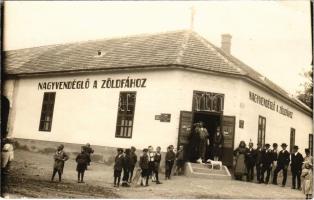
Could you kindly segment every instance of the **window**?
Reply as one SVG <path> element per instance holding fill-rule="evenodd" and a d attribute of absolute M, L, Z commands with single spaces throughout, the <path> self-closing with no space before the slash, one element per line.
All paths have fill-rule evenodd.
<path fill-rule="evenodd" d="M 292 152 L 293 148 L 293 147 L 295 144 L 295 130 L 296 129 L 292 128 L 290 130 L 290 152 Z"/>
<path fill-rule="evenodd" d="M 116 128 L 116 132 L 115 136 L 117 137 L 124 138 L 131 138 L 132 136 L 132 132 L 134 121 L 134 116 L 136 97 L 136 92 L 120 92 L 118 110 L 117 123 Z"/>
<path fill-rule="evenodd" d="M 51 130 L 52 121 L 54 106 L 55 99 L 56 93 L 54 92 L 45 92 L 44 94 L 42 107 L 40 121 L 39 127 L 39 131 L 45 131 L 50 132 Z"/>
<path fill-rule="evenodd" d="M 313 134 L 309 134 L 309 146 L 310 154 L 313 155 Z"/>
<path fill-rule="evenodd" d="M 258 138 L 257 143 L 259 143 L 263 146 L 265 143 L 265 139 L 266 123 L 266 118 L 262 116 L 259 116 L 258 123 Z"/>
<path fill-rule="evenodd" d="M 208 92 L 200 91 L 194 91 L 193 94 L 193 106 L 192 106 L 194 111 L 202 111 L 219 112 L 223 112 L 224 100 L 224 94 Z"/>

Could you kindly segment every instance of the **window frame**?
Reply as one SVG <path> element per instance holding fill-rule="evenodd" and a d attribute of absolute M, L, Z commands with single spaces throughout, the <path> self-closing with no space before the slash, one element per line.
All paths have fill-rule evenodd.
<path fill-rule="evenodd" d="M 263 146 L 265 145 L 266 131 L 266 117 L 259 115 L 258 118 L 258 129 L 257 134 L 258 132 L 257 139 L 257 144 L 259 143 Z"/>
<path fill-rule="evenodd" d="M 296 132 L 295 128 L 291 127 L 290 130 L 290 151 L 291 153 L 295 144 L 295 138 Z"/>
<path fill-rule="evenodd" d="M 310 155 L 313 156 L 313 135 L 311 132 L 309 135 L 309 142 L 308 147 L 310 151 Z"/>
<path fill-rule="evenodd" d="M 41 132 L 51 132 L 53 119 L 54 109 L 56 96 L 56 92 L 44 92 L 43 96 L 41 112 L 39 122 L 39 129 L 37 129 Z M 46 117 L 43 116 L 50 116 L 50 119 L 48 120 L 42 119 Z M 49 128 L 45 129 L 45 124 L 48 123 L 48 127 Z M 52 100 L 50 95 L 53 95 L 53 99 Z M 46 98 L 44 97 L 48 96 L 47 99 L 49 100 L 45 100 Z M 49 109 L 50 110 L 45 110 L 48 109 L 44 107 L 48 107 Z"/>
<path fill-rule="evenodd" d="M 118 104 L 117 115 L 116 124 L 115 137 L 118 138 L 126 138 L 131 139 L 133 135 L 134 118 L 135 114 L 136 102 L 137 92 L 135 91 L 120 91 L 119 93 Z M 119 113 L 120 105 L 120 99 L 122 94 L 131 94 L 135 95 L 134 103 L 133 107 L 133 113 L 131 114 L 127 114 L 127 109 L 124 114 L 121 115 L 120 111 Z M 131 115 L 132 124 L 130 125 L 119 125 L 121 124 L 119 120 L 119 118 L 123 118 L 130 117 Z M 120 135 L 121 129 L 122 126 L 124 129 L 123 134 L 124 132 L 124 135 Z M 130 129 L 130 133 L 128 132 Z M 118 131 L 119 129 L 119 133 Z"/>

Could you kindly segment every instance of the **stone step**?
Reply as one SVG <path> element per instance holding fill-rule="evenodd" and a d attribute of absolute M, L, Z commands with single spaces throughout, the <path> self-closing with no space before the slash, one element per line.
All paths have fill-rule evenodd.
<path fill-rule="evenodd" d="M 222 169 L 210 169 L 208 166 L 208 165 L 196 163 L 191 163 L 187 162 L 186 165 L 186 169 L 185 174 L 189 177 L 201 178 L 216 179 L 224 179 L 229 180 L 231 179 L 231 175 L 229 172 L 228 168 L 225 166 L 222 167 Z"/>

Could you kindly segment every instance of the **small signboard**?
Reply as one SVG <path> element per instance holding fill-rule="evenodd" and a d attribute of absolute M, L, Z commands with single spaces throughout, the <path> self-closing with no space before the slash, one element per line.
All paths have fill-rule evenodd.
<path fill-rule="evenodd" d="M 244 128 L 244 120 L 239 120 L 239 128 Z"/>
<path fill-rule="evenodd" d="M 160 122 L 170 122 L 171 116 L 171 114 L 161 113 L 160 120 Z"/>
<path fill-rule="evenodd" d="M 171 120 L 171 114 L 162 113 L 159 115 L 155 115 L 155 120 L 160 120 L 160 122 L 170 122 Z"/>

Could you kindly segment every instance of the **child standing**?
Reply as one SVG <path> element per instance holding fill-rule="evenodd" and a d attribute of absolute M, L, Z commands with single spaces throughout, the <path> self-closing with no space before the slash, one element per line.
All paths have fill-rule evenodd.
<path fill-rule="evenodd" d="M 159 173 L 160 163 L 161 159 L 161 155 L 160 150 L 161 152 L 161 147 L 158 146 L 156 149 L 156 151 L 154 159 L 155 161 L 154 172 L 156 179 L 156 184 L 161 184 L 161 182 L 159 180 L 159 175 L 158 177 Z"/>
<path fill-rule="evenodd" d="M 175 158 L 175 154 L 173 150 L 174 149 L 173 145 L 170 145 L 167 149 L 167 151 L 165 159 L 165 166 L 166 170 L 165 174 L 166 180 L 169 179 L 170 179 L 172 168 L 174 164 Z"/>
<path fill-rule="evenodd" d="M 176 173 L 174 174 L 181 175 L 183 174 L 184 163 L 183 152 L 183 146 L 181 145 L 180 144 L 178 152 L 176 154 L 176 160 L 177 158 L 176 165 Z"/>
<path fill-rule="evenodd" d="M 57 149 L 57 150 L 54 156 L 54 161 L 53 173 L 51 179 L 52 182 L 57 172 L 59 177 L 59 182 L 61 182 L 62 172 L 63 174 L 64 165 L 65 161 L 67 161 L 69 157 L 68 156 L 64 151 L 63 152 L 64 147 L 61 143 Z"/>
<path fill-rule="evenodd" d="M 143 149 L 143 154 L 140 158 L 139 164 L 142 171 L 141 176 L 142 174 L 141 185 L 142 187 L 144 184 L 143 182 L 145 181 L 145 186 L 148 186 L 149 172 L 149 157 L 147 151 L 148 153 L 148 149 L 144 148 L 146 149 Z"/>
<path fill-rule="evenodd" d="M 83 178 L 84 180 L 84 175 L 85 171 L 87 168 L 88 163 L 90 162 L 90 158 L 88 154 L 84 151 L 84 148 L 81 148 L 81 153 L 78 154 L 76 158 L 77 166 L 76 171 L 77 169 L 78 175 L 78 183 L 84 183 Z"/>
<path fill-rule="evenodd" d="M 155 167 L 155 154 L 154 150 L 152 146 L 148 146 L 148 150 L 149 164 L 148 162 L 149 168 L 149 175 L 151 176 L 153 183 L 155 180 L 155 173 L 154 175 Z"/>
<path fill-rule="evenodd" d="M 125 151 L 124 158 L 123 173 L 122 184 L 123 187 L 130 187 L 130 185 L 128 184 L 130 169 L 130 155 L 131 151 L 130 149 L 126 149 Z"/>
<path fill-rule="evenodd" d="M 302 188 L 303 193 L 306 195 L 306 199 L 312 199 L 313 182 L 312 169 L 313 169 L 312 162 L 305 162 L 304 165 L 304 169 L 302 171 L 301 177 L 305 178 L 304 179 L 303 183 Z"/>
<path fill-rule="evenodd" d="M 135 152 L 136 150 L 136 148 L 132 146 L 131 148 L 130 159 L 130 172 L 129 183 L 133 182 L 132 181 L 134 169 L 137 162 L 137 156 Z"/>
<path fill-rule="evenodd" d="M 118 148 L 117 150 L 117 154 L 115 158 L 114 171 L 114 187 L 119 187 L 120 183 L 122 168 L 123 170 L 124 161 L 123 154 L 123 150 L 122 148 Z"/>

